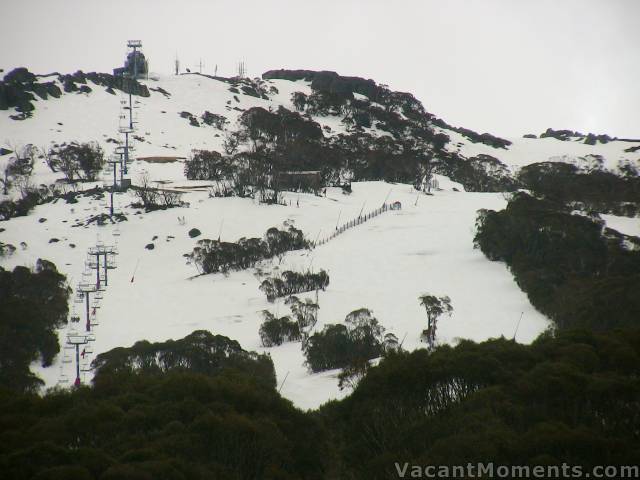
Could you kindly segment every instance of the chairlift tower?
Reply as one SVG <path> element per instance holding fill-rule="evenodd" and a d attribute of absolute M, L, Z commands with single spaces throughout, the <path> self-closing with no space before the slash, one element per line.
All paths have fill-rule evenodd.
<path fill-rule="evenodd" d="M 115 149 L 115 154 L 119 156 L 120 161 L 121 165 L 121 181 L 122 179 L 122 175 L 128 173 L 127 164 L 130 160 L 130 154 L 133 150 L 133 146 L 129 144 L 128 135 L 133 132 L 127 128 L 120 128 L 118 133 L 125 134 L 125 145 L 118 145 Z"/>
<path fill-rule="evenodd" d="M 142 47 L 142 44 L 140 40 L 129 40 L 127 43 L 127 47 L 133 49 L 133 68 L 134 66 L 133 74 L 127 73 L 126 75 L 130 78 L 129 87 L 129 125 L 130 129 L 133 129 L 133 114 L 132 87 L 133 83 L 131 80 L 136 80 L 138 76 L 138 68 L 137 59 L 138 61 L 137 49 Z"/>
<path fill-rule="evenodd" d="M 80 377 L 80 345 L 87 345 L 89 341 L 89 337 L 84 334 L 79 334 L 75 332 L 69 332 L 67 335 L 67 345 L 75 349 L 76 365 L 76 378 L 74 383 L 75 387 L 80 386 L 81 382 Z"/>
<path fill-rule="evenodd" d="M 93 247 L 89 247 L 88 254 L 91 259 L 88 263 L 89 268 L 96 270 L 96 283 L 97 291 L 101 290 L 101 282 L 100 269 L 103 268 L 104 285 L 108 287 L 108 270 L 117 268 L 114 256 L 118 254 L 117 248 L 113 245 L 106 245 L 100 242 L 99 242 Z M 101 257 L 104 256 L 104 261 L 102 266 L 101 264 Z"/>
<path fill-rule="evenodd" d="M 83 283 L 78 284 L 77 288 L 77 292 L 84 297 L 85 308 L 86 318 L 86 331 L 89 332 L 91 331 L 90 315 L 90 295 L 98 291 L 100 286 L 90 283 Z"/>
<path fill-rule="evenodd" d="M 142 47 L 142 42 L 139 40 L 129 40 L 127 43 L 127 47 L 133 49 L 132 55 L 133 61 L 133 74 L 128 72 L 124 74 L 129 78 L 129 94 L 128 92 L 129 100 L 129 128 L 133 130 L 133 110 L 132 89 L 133 83 L 138 77 L 138 49 Z"/>
<path fill-rule="evenodd" d="M 141 40 L 128 40 L 127 44 L 128 48 L 132 48 L 133 50 L 134 68 L 134 78 L 137 78 L 138 71 L 137 66 L 137 49 L 142 47 L 142 44 Z"/>
<path fill-rule="evenodd" d="M 117 187 L 117 169 L 120 165 L 120 176 L 122 182 L 122 161 L 120 157 L 116 154 L 109 156 L 108 163 L 112 166 L 113 172 L 113 182 L 112 187 L 110 193 L 110 198 L 109 213 L 111 217 L 114 215 L 114 193 Z"/>
<path fill-rule="evenodd" d="M 133 126 L 129 127 L 120 127 L 118 131 L 120 134 L 124 134 L 125 138 L 125 142 L 124 146 L 120 146 L 116 148 L 118 154 L 122 153 L 124 157 L 124 166 L 125 170 L 124 172 L 126 175 L 126 166 L 130 159 L 129 157 L 130 151 L 132 147 L 130 144 L 129 135 L 133 133 Z"/>
<path fill-rule="evenodd" d="M 117 186 L 117 167 L 122 165 L 121 164 L 121 159 L 120 157 L 117 153 L 115 154 L 108 157 L 110 158 L 106 161 L 112 166 L 113 170 L 113 183 L 112 187 L 114 191 L 115 190 Z"/>

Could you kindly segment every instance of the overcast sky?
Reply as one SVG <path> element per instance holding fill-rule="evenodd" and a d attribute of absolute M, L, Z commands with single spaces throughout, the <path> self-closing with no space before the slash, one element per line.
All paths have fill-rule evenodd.
<path fill-rule="evenodd" d="M 0 0 L 0 67 L 6 71 L 22 65 L 35 72 L 108 71 L 124 62 L 127 39 L 141 39 L 152 71 L 169 75 L 177 52 L 182 65 L 197 71 L 200 59 L 204 64 L 203 73 L 212 73 L 217 63 L 219 75 L 233 76 L 238 60 L 244 60 L 250 77 L 274 68 L 322 69 L 371 78 L 394 89 L 413 93 L 430 111 L 452 124 L 505 136 L 539 133 L 548 127 L 640 137 L 640 0 L 359 0 L 232 0 Z"/>

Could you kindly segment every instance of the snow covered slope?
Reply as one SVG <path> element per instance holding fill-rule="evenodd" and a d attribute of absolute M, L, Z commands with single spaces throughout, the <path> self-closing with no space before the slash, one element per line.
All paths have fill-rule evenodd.
<path fill-rule="evenodd" d="M 230 82 L 195 74 L 176 76 L 155 76 L 143 82 L 149 87 L 151 96 L 146 98 L 135 96 L 135 116 L 138 123 L 136 155 L 140 157 L 167 156 L 187 157 L 192 149 L 221 150 L 224 132 L 200 121 L 200 127 L 193 126 L 179 114 L 186 111 L 199 119 L 206 110 L 226 117 L 228 127 L 233 128 L 237 119 L 242 112 L 252 107 L 277 109 L 281 105 L 294 111 L 291 96 L 294 92 L 310 93 L 311 89 L 308 81 L 292 81 L 276 79 L 261 81 L 267 89 L 276 88 L 267 94 L 268 100 L 245 94 L 241 91 L 234 93 Z M 122 92 L 108 93 L 105 88 L 88 80 L 92 93 L 67 93 L 58 98 L 36 99 L 33 116 L 21 121 L 11 119 L 12 110 L 0 111 L 0 147 L 8 148 L 28 144 L 44 147 L 74 140 L 81 141 L 96 140 L 101 143 L 107 153 L 115 146 L 108 139 L 118 139 L 118 127 L 128 124 L 128 112 L 122 108 L 128 97 Z M 638 146 L 640 142 L 613 141 L 603 144 L 589 145 L 574 141 L 562 141 L 555 138 L 509 138 L 512 144 L 505 148 L 496 148 L 483 143 L 474 143 L 459 132 L 435 126 L 435 130 L 446 134 L 451 139 L 445 149 L 469 158 L 482 154 L 496 157 L 514 171 L 525 165 L 551 160 L 589 165 L 589 157 L 602 156 L 604 169 L 616 170 L 620 162 L 629 162 L 640 166 L 640 150 L 630 152 L 625 150 Z M 349 131 L 350 126 L 344 123 L 342 116 L 322 116 L 314 115 L 312 119 L 325 128 L 325 136 Z M 375 136 L 388 135 L 374 126 L 365 130 Z"/>
<path fill-rule="evenodd" d="M 262 279 L 255 270 L 194 277 L 198 272 L 182 258 L 197 242 L 187 234 L 194 227 L 202 231 L 200 238 L 219 238 L 232 242 L 241 237 L 260 236 L 269 228 L 290 220 L 311 239 L 327 237 L 338 225 L 391 201 L 401 201 L 403 209 L 385 213 L 315 249 L 288 253 L 280 265 L 277 260 L 263 262 L 260 269 L 266 272 L 289 269 L 326 269 L 331 279 L 328 290 L 319 294 L 320 313 L 316 330 L 328 323 L 340 323 L 349 312 L 361 307 L 370 308 L 387 331 L 395 333 L 407 349 L 421 348 L 420 335 L 427 322 L 417 297 L 422 294 L 450 295 L 454 309 L 453 317 L 440 321 L 438 333 L 440 342 L 455 342 L 458 337 L 481 340 L 502 335 L 529 343 L 550 324 L 529 303 L 503 264 L 488 261 L 472 244 L 475 216 L 479 208 L 501 209 L 507 204 L 501 194 L 464 192 L 462 186 L 441 176 L 433 196 L 417 195 L 410 185 L 379 182 L 353 183 L 353 193 L 345 196 L 339 188 L 328 188 L 326 197 L 285 192 L 286 205 L 261 205 L 248 198 L 209 198 L 205 183 L 185 180 L 183 160 L 194 149 L 221 150 L 225 132 L 199 120 L 196 128 L 180 112 L 187 112 L 200 120 L 205 111 L 224 116 L 232 127 L 243 110 L 256 106 L 275 109 L 281 105 L 293 110 L 291 95 L 295 91 L 311 92 L 306 81 L 266 80 L 267 99 L 230 91 L 230 83 L 198 75 L 181 75 L 145 81 L 151 92 L 150 98 L 137 97 L 135 158 L 129 174 L 135 184 L 141 172 L 148 171 L 151 179 L 174 188 L 188 187 L 183 199 L 191 206 L 143 214 L 129 205 L 135 200 L 131 193 L 116 193 L 116 210 L 127 215 L 128 220 L 117 225 L 85 225 L 87 218 L 107 211 L 106 198 L 80 197 L 77 204 L 68 204 L 61 200 L 36 207 L 29 215 L 1 223 L 0 241 L 18 247 L 13 255 L 0 259 L 3 268 L 34 264 L 38 257 L 51 260 L 68 276 L 72 288 L 84 278 L 86 251 L 98 241 L 118 246 L 117 268 L 109 273 L 109 285 L 97 307 L 93 353 L 83 361 L 87 364 L 99 353 L 118 346 L 128 346 L 141 339 L 156 341 L 182 337 L 199 328 L 236 338 L 245 349 L 262 351 L 258 332 L 264 308 L 283 316 L 289 309 L 280 301 L 270 305 L 258 288 Z M 65 142 L 97 140 L 109 154 L 114 148 L 119 126 L 127 124 L 127 111 L 122 109 L 123 93 L 112 94 L 93 84 L 91 93 L 66 93 L 58 99 L 38 100 L 32 117 L 21 121 L 10 119 L 11 111 L 0 111 L 0 146 L 7 148 L 28 144 L 44 147 Z M 499 158 L 513 170 L 529 163 L 567 156 L 603 155 L 607 167 L 615 168 L 620 159 L 638 162 L 639 152 L 623 152 L 633 144 L 620 141 L 592 146 L 553 139 L 515 139 L 507 150 L 471 142 L 458 133 L 444 129 L 451 141 L 447 148 L 468 157 L 484 153 Z M 336 371 L 309 375 L 299 343 L 290 343 L 267 349 L 273 359 L 283 394 L 302 408 L 312 408 L 343 394 L 337 387 Z M 62 376 L 73 377 L 73 367 L 62 353 L 52 368 L 36 370 L 53 387 Z M 350 129 L 338 116 L 314 117 L 328 136 Z M 43 159 L 37 161 L 33 183 L 51 183 L 62 175 L 50 172 Z M 161 164 L 148 157 L 174 157 Z M 75 305 L 77 315 L 83 316 L 82 304 Z M 108 172 L 98 184 L 110 183 Z M 59 332 L 62 344 L 67 331 Z M 144 247 L 153 242 L 153 251 Z"/>
<path fill-rule="evenodd" d="M 325 268 L 332 279 L 327 291 L 319 294 L 320 313 L 317 327 L 342 321 L 349 312 L 361 307 L 370 307 L 386 329 L 405 339 L 404 346 L 411 349 L 421 346 L 419 335 L 427 321 L 416 297 L 425 292 L 450 295 L 455 309 L 452 318 L 440 322 L 439 340 L 453 343 L 457 337 L 481 340 L 502 335 L 513 337 L 521 311 L 525 314 L 516 339 L 527 343 L 547 327 L 547 320 L 532 308 L 503 264 L 489 262 L 472 245 L 474 217 L 477 208 L 501 208 L 506 204 L 501 195 L 444 191 L 417 199 L 410 186 L 375 182 L 354 184 L 354 194 L 345 197 L 339 189 L 329 189 L 326 198 L 305 194 L 287 194 L 292 206 L 264 206 L 245 198 L 212 199 L 202 192 L 190 194 L 191 207 L 136 215 L 132 208 L 123 208 L 130 219 L 115 226 L 72 227 L 74 218 L 83 218 L 105 209 L 105 201 L 84 197 L 76 204 L 57 203 L 40 206 L 30 215 L 3 223 L 2 241 L 18 245 L 24 241 L 27 245 L 2 262 L 5 269 L 20 264 L 33 265 L 38 257 L 47 257 L 69 276 L 73 285 L 82 279 L 87 249 L 99 241 L 118 244 L 118 268 L 110 273 L 108 286 L 98 311 L 94 355 L 117 346 L 127 346 L 142 338 L 152 341 L 180 338 L 194 330 L 203 328 L 237 339 L 245 349 L 261 350 L 258 333 L 263 308 L 282 315 L 289 311 L 283 303 L 269 304 L 258 289 L 261 280 L 252 270 L 192 278 L 198 272 L 181 257 L 196 245 L 186 232 L 195 227 L 203 231 L 202 237 L 216 238 L 224 220 L 222 239 L 234 241 L 241 236 L 260 235 L 268 228 L 290 219 L 310 237 L 333 231 L 340 215 L 343 221 L 357 217 L 364 204 L 366 212 L 380 206 L 386 197 L 403 202 L 403 210 L 387 212 L 313 250 L 288 253 L 281 266 L 276 260 L 263 264 L 263 270 Z M 338 394 L 336 372 L 308 375 L 299 342 L 268 349 L 274 360 L 280 382 L 290 372 L 282 392 L 302 407 L 314 407 Z M 62 354 L 54 367 L 39 371 L 49 386 L 55 385 L 62 371 L 73 378 L 73 364 L 63 364 Z M 124 194 L 118 194 L 120 206 L 129 203 Z M 83 306 L 78 304 L 75 311 L 84 319 Z M 149 243 L 156 245 L 152 251 L 143 248 Z M 61 240 L 49 244 L 51 237 Z M 178 216 L 186 218 L 182 226 Z"/>

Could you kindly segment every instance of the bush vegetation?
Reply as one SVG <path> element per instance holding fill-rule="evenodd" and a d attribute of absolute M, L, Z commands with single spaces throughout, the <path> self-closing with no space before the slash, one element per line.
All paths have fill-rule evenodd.
<path fill-rule="evenodd" d="M 151 185 L 151 180 L 148 172 L 142 172 L 138 178 L 137 185 L 132 187 L 136 196 L 140 201 L 131 205 L 135 208 L 143 208 L 148 212 L 159 210 L 165 210 L 169 208 L 181 207 L 187 204 L 181 200 L 182 193 L 174 190 L 158 188 Z"/>
<path fill-rule="evenodd" d="M 192 253 L 186 255 L 189 261 L 196 265 L 199 271 L 205 274 L 222 272 L 226 273 L 232 270 L 240 270 L 252 267 L 259 261 L 277 256 L 281 259 L 287 251 L 308 248 L 309 244 L 301 231 L 292 226 L 288 226 L 284 231 L 274 227 L 268 229 L 263 238 L 240 238 L 237 243 L 206 239 L 199 240 Z"/>
<path fill-rule="evenodd" d="M 98 355 L 92 364 L 95 374 L 95 383 L 101 383 L 103 378 L 121 374 L 129 376 L 133 374 L 146 376 L 161 375 L 171 372 L 189 372 L 213 376 L 233 370 L 244 374 L 255 382 L 268 387 L 275 387 L 276 380 L 272 360 L 267 356 L 245 351 L 238 342 L 221 335 L 215 335 L 205 330 L 198 330 L 182 339 L 156 343 L 145 341 L 136 342 L 131 348 L 119 347 Z"/>
<path fill-rule="evenodd" d="M 255 478 L 322 479 L 330 465 L 326 432 L 318 420 L 298 410 L 276 393 L 273 365 L 268 357 L 243 351 L 235 341 L 200 330 L 179 341 L 156 344 L 140 342 L 130 349 L 117 349 L 102 355 L 96 360 L 98 371 L 92 387 L 82 387 L 69 391 L 54 391 L 43 397 L 32 395 L 16 395 L 0 389 L 0 468 L 5 478 L 157 479 L 248 479 Z M 314 442 L 308 442 L 308 435 L 313 435 Z"/>
<path fill-rule="evenodd" d="M 637 380 L 640 351 L 640 331 L 635 329 L 601 334 L 584 331 L 567 331 L 543 335 L 531 345 L 523 345 L 503 338 L 489 340 L 479 344 L 464 340 L 456 346 L 441 346 L 431 353 L 423 350 L 387 354 L 377 367 L 371 367 L 351 396 L 341 401 L 327 404 L 319 410 L 329 429 L 340 441 L 338 454 L 342 478 L 379 479 L 399 478 L 398 468 L 403 469 L 405 461 L 410 465 L 464 465 L 477 462 L 524 466 L 547 465 L 561 467 L 563 463 L 582 466 L 586 471 L 596 465 L 635 465 L 640 444 L 636 430 L 640 385 Z M 410 478 L 413 471 L 409 468 L 404 478 Z"/>
<path fill-rule="evenodd" d="M 46 260 L 38 259 L 34 272 L 27 267 L 19 266 L 10 271 L 0 268 L 0 385 L 18 392 L 36 390 L 44 383 L 30 371 L 30 364 L 38 359 L 43 366 L 50 366 L 60 349 L 56 330 L 67 323 L 69 289 L 66 283 L 66 277 L 58 272 L 54 264 Z"/>
<path fill-rule="evenodd" d="M 519 285 L 536 308 L 549 317 L 562 329 L 579 327 L 602 331 L 616 328 L 637 326 L 640 318 L 640 297 L 636 293 L 640 288 L 640 239 L 626 236 L 605 228 L 601 220 L 571 213 L 571 208 L 557 202 L 535 198 L 519 192 L 511 200 L 506 209 L 500 212 L 481 210 L 478 216 L 475 243 L 489 259 L 506 262 Z"/>
<path fill-rule="evenodd" d="M 349 313 L 345 318 L 344 324 L 327 324 L 322 330 L 308 337 L 303 345 L 303 349 L 309 369 L 314 372 L 347 367 L 356 363 L 380 357 L 384 351 L 384 329 L 368 309 L 364 308 Z"/>
<path fill-rule="evenodd" d="M 291 187 L 280 182 L 283 173 L 311 171 L 320 173 L 323 185 L 343 186 L 350 180 L 358 181 L 379 180 L 408 183 L 419 186 L 427 183 L 433 173 L 443 173 L 464 184 L 471 191 L 486 191 L 513 190 L 516 184 L 507 168 L 492 156 L 481 156 L 468 160 L 455 153 L 444 151 L 450 138 L 433 127 L 444 126 L 461 132 L 473 140 L 504 148 L 511 143 L 493 136 L 450 127 L 424 110 L 422 104 L 411 94 L 393 91 L 372 81 L 354 77 L 341 77 L 334 72 L 280 71 L 265 72 L 263 78 L 305 79 L 311 82 L 312 93 L 293 92 L 292 97 L 295 112 L 280 106 L 275 112 L 256 107 L 243 111 L 236 131 L 226 130 L 224 145 L 225 154 L 214 152 L 195 152 L 184 167 L 187 178 L 212 180 L 216 183 L 212 196 L 251 196 L 270 203 L 278 202 L 280 190 Z M 340 116 L 348 127 L 347 132 L 325 138 L 322 127 L 311 118 L 326 115 Z M 389 134 L 381 136 L 368 131 L 371 126 Z"/>
<path fill-rule="evenodd" d="M 273 302 L 276 298 L 316 290 L 325 290 L 329 283 L 329 277 L 326 271 L 322 270 L 317 273 L 310 272 L 302 273 L 287 270 L 281 273 L 279 277 L 268 278 L 263 281 L 260 286 L 260 290 L 264 292 L 269 302 Z"/>
<path fill-rule="evenodd" d="M 623 166 L 623 173 L 619 175 L 597 168 L 590 171 L 582 170 L 575 165 L 559 162 L 542 162 L 525 166 L 520 171 L 518 177 L 521 183 L 538 196 L 543 196 L 561 203 L 578 202 L 582 204 L 583 208 L 603 212 L 627 213 L 633 215 L 640 211 L 640 177 L 636 168 L 631 164 Z"/>
<path fill-rule="evenodd" d="M 259 333 L 263 346 L 268 347 L 280 345 L 285 342 L 304 340 L 305 342 L 310 332 L 317 322 L 317 314 L 319 306 L 310 299 L 306 299 L 302 301 L 297 297 L 292 295 L 285 300 L 285 304 L 289 306 L 291 310 L 291 316 L 286 316 L 279 318 L 275 316 L 267 310 L 263 310 L 264 321 L 260 328 Z"/>
<path fill-rule="evenodd" d="M 0 470 L 6 478 L 151 479 L 308 479 L 341 478 L 388 480 L 397 477 L 405 462 L 417 465 L 460 465 L 489 461 L 506 465 L 581 465 L 585 470 L 597 465 L 635 465 L 640 444 L 637 433 L 640 351 L 640 330 L 630 329 L 612 332 L 565 331 L 544 334 L 529 346 L 501 338 L 478 343 L 464 340 L 454 347 L 445 344 L 432 351 L 387 351 L 377 366 L 368 366 L 352 394 L 343 400 L 330 402 L 315 412 L 301 412 L 278 394 L 272 376 L 273 366 L 241 353 L 230 340 L 195 331 L 191 339 L 119 352 L 101 366 L 92 386 L 40 396 L 0 390 Z M 240 367 L 229 360 L 239 353 Z"/>
<path fill-rule="evenodd" d="M 302 335 L 299 323 L 291 320 L 290 316 L 277 317 L 265 310 L 263 312 L 264 320 L 259 330 L 261 340 L 263 347 L 271 347 L 281 345 L 282 343 L 302 340 Z"/>
<path fill-rule="evenodd" d="M 70 183 L 78 179 L 86 181 L 95 181 L 98 175 L 103 169 L 105 162 L 104 154 L 101 148 L 97 142 L 90 142 L 82 143 L 72 142 L 52 150 L 48 153 L 49 157 L 49 166 L 54 171 L 61 171 Z"/>

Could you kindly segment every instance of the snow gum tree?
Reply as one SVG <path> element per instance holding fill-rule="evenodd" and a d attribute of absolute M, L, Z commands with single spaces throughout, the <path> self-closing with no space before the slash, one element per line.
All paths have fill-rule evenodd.
<path fill-rule="evenodd" d="M 422 332 L 421 338 L 426 341 L 430 348 L 434 346 L 437 323 L 438 319 L 443 315 L 451 315 L 453 309 L 450 298 L 447 296 L 438 297 L 434 295 L 424 294 L 418 298 L 420 305 L 425 308 L 427 315 L 428 322 L 427 329 Z"/>

